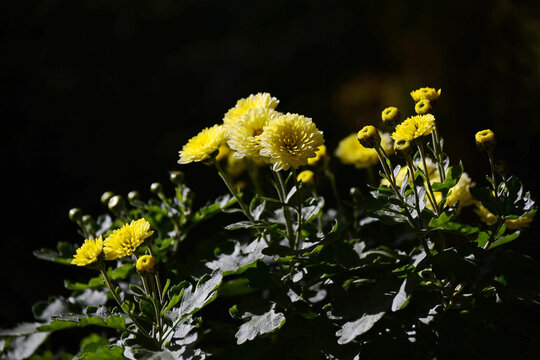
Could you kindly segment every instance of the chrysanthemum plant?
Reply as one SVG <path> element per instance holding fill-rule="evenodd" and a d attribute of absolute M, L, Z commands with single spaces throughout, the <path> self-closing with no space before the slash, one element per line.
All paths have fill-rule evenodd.
<path fill-rule="evenodd" d="M 60 242 L 56 251 L 44 249 L 34 252 L 38 258 L 80 268 L 84 281 L 65 280 L 70 296 L 56 296 L 33 306 L 36 321 L 0 331 L 2 359 L 202 359 L 206 358 L 265 359 L 374 359 L 493 358 L 505 353 L 509 340 L 537 338 L 539 329 L 515 318 L 529 313 L 540 314 L 540 266 L 530 258 L 507 247 L 532 221 L 537 209 L 520 181 L 495 160 L 495 134 L 490 130 L 479 131 L 474 139 L 490 165 L 487 180 L 472 181 L 461 163 L 452 162 L 445 153 L 434 113 L 441 90 L 423 88 L 412 92 L 416 114 L 400 122 L 400 111 L 393 106 L 382 111 L 380 130 L 370 125 L 342 140 L 335 151 L 341 161 L 369 171 L 358 170 L 358 185 L 344 198 L 321 132 L 309 117 L 276 111 L 279 100 L 263 92 L 241 100 L 224 115 L 223 123 L 204 129 L 181 149 L 179 164 L 198 162 L 213 166 L 229 192 L 198 209 L 180 171 L 171 172 L 174 195 L 157 182 L 151 185 L 152 198 L 144 202 L 138 192 L 130 192 L 126 198 L 107 192 L 102 197 L 110 212 L 94 218 L 75 208 L 70 213 L 84 241 Z M 46 340 L 71 328 L 86 328 L 80 347 L 68 346 L 56 349 Z M 524 356 L 537 354 L 538 348 L 529 343 L 517 351 Z"/>

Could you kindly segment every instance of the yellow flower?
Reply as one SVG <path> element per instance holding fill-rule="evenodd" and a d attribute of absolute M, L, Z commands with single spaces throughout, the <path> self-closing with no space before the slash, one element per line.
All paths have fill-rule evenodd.
<path fill-rule="evenodd" d="M 238 100 L 235 106 L 227 111 L 227 112 L 224 116 L 223 121 L 226 126 L 232 125 L 235 122 L 241 117 L 248 112 L 248 110 L 256 108 L 260 108 L 275 109 L 279 103 L 279 100 L 268 93 L 258 93 L 255 95 L 250 95 L 249 97 Z"/>
<path fill-rule="evenodd" d="M 431 182 L 431 183 L 436 182 L 440 182 L 440 175 L 437 166 L 430 158 L 426 158 L 427 171 L 427 175 Z M 396 177 L 396 185 L 400 187 L 406 175 L 408 172 L 408 167 L 405 166 L 401 168 Z M 386 179 L 382 179 L 380 184 L 389 186 L 389 183 Z M 418 164 L 418 168 L 422 170 L 424 169 L 422 161 Z M 413 181 L 410 177 L 408 181 Z"/>
<path fill-rule="evenodd" d="M 378 155 L 374 149 L 366 148 L 358 142 L 357 135 L 353 133 L 340 141 L 335 151 L 335 155 L 340 159 L 343 164 L 349 165 L 353 165 L 357 168 L 365 168 L 373 165 L 378 162 Z"/>
<path fill-rule="evenodd" d="M 505 220 L 504 224 L 506 225 L 508 229 L 515 230 L 519 230 L 524 228 L 529 227 L 529 226 L 533 220 L 534 216 L 534 214 L 526 216 L 524 216 L 520 217 L 516 219 L 511 219 Z"/>
<path fill-rule="evenodd" d="M 397 107 L 387 107 L 382 111 L 381 116 L 382 120 L 384 124 L 395 124 L 399 118 L 401 116 Z"/>
<path fill-rule="evenodd" d="M 464 172 L 461 176 L 456 185 L 451 188 L 448 195 L 446 199 L 446 205 L 450 206 L 454 206 L 459 200 L 458 210 L 465 206 L 469 206 L 474 204 L 474 199 L 470 192 L 470 188 L 475 186 L 475 183 L 471 179 L 468 174 Z"/>
<path fill-rule="evenodd" d="M 426 99 L 422 99 L 415 104 L 415 112 L 420 115 L 424 115 L 428 113 L 432 110 L 432 108 L 430 100 Z"/>
<path fill-rule="evenodd" d="M 305 170 L 301 172 L 300 172 L 297 177 L 297 181 L 300 182 L 300 181 L 305 184 L 309 184 L 313 183 L 314 179 L 314 172 L 310 170 Z"/>
<path fill-rule="evenodd" d="M 477 132 L 475 135 L 475 140 L 477 145 L 480 150 L 484 150 L 489 151 L 493 150 L 493 149 L 495 145 L 495 136 L 492 130 L 487 129 Z"/>
<path fill-rule="evenodd" d="M 324 143 L 323 132 L 319 131 L 311 119 L 301 115 L 286 113 L 288 114 L 278 116 L 264 127 L 260 139 L 262 148 L 260 154 L 269 158 L 273 165 L 274 171 L 287 170 L 291 167 L 296 168 L 307 164 L 308 159 L 316 156 L 316 150 Z"/>
<path fill-rule="evenodd" d="M 505 226 L 509 229 L 514 230 L 520 230 L 524 228 L 529 227 L 534 218 L 534 214 L 530 214 L 525 216 L 522 216 L 516 219 L 508 219 L 504 221 Z M 497 221 L 497 217 L 484 207 L 479 201 L 475 201 L 476 209 L 474 210 L 476 214 L 480 217 L 481 221 L 490 226 L 494 225 Z"/>
<path fill-rule="evenodd" d="M 228 128 L 229 139 L 228 144 L 231 149 L 235 150 L 234 157 L 239 158 L 246 157 L 252 159 L 264 159 L 260 154 L 261 149 L 260 136 L 263 132 L 263 128 L 271 121 L 276 118 L 279 114 L 272 109 L 264 108 L 256 108 L 248 110 L 248 111 Z"/>
<path fill-rule="evenodd" d="M 222 125 L 215 125 L 211 127 L 203 129 L 200 133 L 190 139 L 187 144 L 185 144 L 179 153 L 180 157 L 178 164 L 186 164 L 192 162 L 199 162 L 207 159 L 215 152 L 219 149 L 221 145 L 225 143 L 227 139 L 227 133 L 225 127 Z"/>
<path fill-rule="evenodd" d="M 396 141 L 403 140 L 407 140 L 412 141 L 421 137 L 428 135 L 433 131 L 435 118 L 432 114 L 428 114 L 424 115 L 418 115 L 409 117 L 405 121 L 400 124 L 396 126 L 395 132 L 392 134 L 392 138 Z"/>
<path fill-rule="evenodd" d="M 81 247 L 77 249 L 73 259 L 71 263 L 78 266 L 84 266 L 88 265 L 97 261 L 103 250 L 103 241 L 101 236 L 96 239 L 86 239 Z"/>
<path fill-rule="evenodd" d="M 438 91 L 433 88 L 424 87 L 413 91 L 410 94 L 413 99 L 416 102 L 414 103 L 418 102 L 423 99 L 428 99 L 426 100 L 432 101 L 437 100 L 440 96 L 441 92 L 440 88 Z"/>
<path fill-rule="evenodd" d="M 136 266 L 137 271 L 140 273 L 149 273 L 153 271 L 155 267 L 155 259 L 153 256 L 149 255 L 143 255 L 137 259 Z"/>
<path fill-rule="evenodd" d="M 321 145 L 315 153 L 317 155 L 314 157 L 308 158 L 308 165 L 313 165 L 317 164 L 320 160 L 326 158 L 327 154 L 327 150 L 325 145 Z"/>
<path fill-rule="evenodd" d="M 394 151 L 399 155 L 406 157 L 411 152 L 412 148 L 410 141 L 405 139 L 399 139 L 401 140 L 395 142 L 394 145 Z"/>
<path fill-rule="evenodd" d="M 476 207 L 473 211 L 480 217 L 481 221 L 490 226 L 494 225 L 497 221 L 497 217 L 488 210 L 478 201 L 475 202 Z"/>
<path fill-rule="evenodd" d="M 122 228 L 116 230 L 108 237 L 104 240 L 104 246 L 105 258 L 108 260 L 112 260 L 131 255 L 144 241 L 147 238 L 153 234 L 153 232 L 150 228 L 150 224 L 144 218 L 138 219 L 140 220 L 133 221 L 129 224 L 125 224 Z"/>
<path fill-rule="evenodd" d="M 361 145 L 367 148 L 373 148 L 377 147 L 380 143 L 381 139 L 380 135 L 378 131 L 375 127 L 371 125 L 367 125 L 362 128 L 357 134 L 357 138 Z"/>

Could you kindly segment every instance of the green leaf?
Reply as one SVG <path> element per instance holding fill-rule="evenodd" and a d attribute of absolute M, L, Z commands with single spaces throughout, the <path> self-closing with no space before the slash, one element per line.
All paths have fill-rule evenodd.
<path fill-rule="evenodd" d="M 235 336 L 237 340 L 237 344 L 241 344 L 249 340 L 251 340 L 260 335 L 272 332 L 282 327 L 285 322 L 285 318 L 284 314 L 274 312 L 275 304 L 273 304 L 270 310 L 260 315 L 256 315 L 249 313 L 244 314 L 243 318 L 250 318 L 250 320 L 241 325 Z"/>
<path fill-rule="evenodd" d="M 394 312 L 402 309 L 406 307 L 408 304 L 410 300 L 411 295 L 408 288 L 408 279 L 405 279 L 400 287 L 399 291 L 398 292 L 394 298 L 392 302 L 391 310 Z"/>
<path fill-rule="evenodd" d="M 110 273 L 110 277 L 114 280 L 122 280 L 127 278 L 132 270 L 135 268 L 134 264 L 125 264 L 115 269 Z"/>
<path fill-rule="evenodd" d="M 267 229 L 272 228 L 278 226 L 278 224 L 269 223 L 265 222 L 259 222 L 253 223 L 250 221 L 240 221 L 235 223 L 225 226 L 225 229 L 228 230 L 246 229 L 253 228 L 255 229 L 260 228 Z"/>
<path fill-rule="evenodd" d="M 118 346 L 111 346 L 113 347 L 106 346 L 102 346 L 95 352 L 87 352 L 78 357 L 81 360 L 126 360 L 128 359 L 122 355 L 124 351 L 122 347 Z"/>
<path fill-rule="evenodd" d="M 489 249 L 491 249 L 502 245 L 510 242 L 514 240 L 520 236 L 520 231 L 515 231 L 515 232 L 504 236 L 499 238 L 489 246 Z"/>
<path fill-rule="evenodd" d="M 358 336 L 362 335 L 368 331 L 384 316 L 385 312 L 381 312 L 373 314 L 364 314 L 360 319 L 353 321 L 345 323 L 335 334 L 339 337 L 338 342 L 340 344 L 346 344 L 352 341 Z"/>
<path fill-rule="evenodd" d="M 218 255 L 217 259 L 206 263 L 205 265 L 212 270 L 221 270 L 225 276 L 234 273 L 241 273 L 251 266 L 258 260 L 264 257 L 262 250 L 267 247 L 266 242 L 260 238 L 258 238 L 248 244 L 244 244 L 239 242 L 234 242 L 234 248 L 232 252 Z"/>
<path fill-rule="evenodd" d="M 125 331 L 127 330 L 124 315 L 122 314 L 111 314 L 105 306 L 96 307 L 88 307 L 85 315 L 62 315 L 53 317 L 51 323 L 37 327 L 37 331 L 51 332 L 69 328 L 80 327 L 85 327 L 91 325 L 95 325 Z"/>
<path fill-rule="evenodd" d="M 69 280 L 64 280 L 64 286 L 69 290 L 77 291 L 89 289 L 93 289 L 102 288 L 105 286 L 104 281 L 103 274 L 98 276 L 90 279 L 88 283 L 86 284 L 78 282 L 73 282 Z"/>
<path fill-rule="evenodd" d="M 172 323 L 179 321 L 196 312 L 213 301 L 217 296 L 217 289 L 220 285 L 224 275 L 219 271 L 215 271 L 211 274 L 207 274 L 202 277 L 194 288 L 191 284 L 185 289 L 179 306 L 173 308 L 164 315 L 174 322 Z"/>

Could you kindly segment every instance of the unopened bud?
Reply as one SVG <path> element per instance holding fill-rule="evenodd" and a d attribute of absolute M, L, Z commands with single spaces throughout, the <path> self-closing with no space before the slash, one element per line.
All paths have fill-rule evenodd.
<path fill-rule="evenodd" d="M 109 191 L 105 192 L 104 192 L 101 197 L 101 203 L 105 205 L 109 203 L 110 198 L 114 196 L 114 193 Z"/>
<path fill-rule="evenodd" d="M 314 172 L 310 170 L 304 170 L 298 174 L 297 179 L 298 182 L 302 182 L 304 184 L 312 184 L 314 181 Z"/>
<path fill-rule="evenodd" d="M 171 171 L 170 174 L 170 180 L 173 184 L 177 185 L 181 185 L 182 184 L 184 180 L 184 176 L 183 172 L 179 171 Z"/>
<path fill-rule="evenodd" d="M 109 199 L 108 206 L 108 208 L 112 211 L 120 210 L 124 208 L 125 207 L 125 203 L 123 198 L 117 194 Z"/>
<path fill-rule="evenodd" d="M 157 182 L 155 182 L 151 184 L 150 189 L 152 193 L 161 193 L 163 191 L 163 187 L 162 187 L 161 183 Z"/>
<path fill-rule="evenodd" d="M 87 214 L 87 215 L 82 216 L 81 220 L 83 224 L 87 225 L 92 223 L 93 221 L 93 220 L 92 216 Z"/>
<path fill-rule="evenodd" d="M 72 208 L 69 212 L 69 219 L 72 221 L 76 222 L 82 219 L 82 210 L 78 208 Z"/>
<path fill-rule="evenodd" d="M 381 116 L 383 124 L 387 127 L 391 128 L 395 126 L 399 121 L 400 115 L 400 113 L 397 107 L 387 107 L 382 111 Z"/>
<path fill-rule="evenodd" d="M 483 130 L 476 133 L 475 138 L 477 147 L 482 151 L 485 151 L 490 152 L 494 149 L 495 145 L 495 136 L 492 130 L 486 129 L 487 130 Z"/>
<path fill-rule="evenodd" d="M 140 193 L 137 191 L 132 191 L 128 193 L 127 197 L 129 202 L 132 203 L 132 202 L 140 200 Z"/>
<path fill-rule="evenodd" d="M 426 99 L 422 99 L 415 104 L 415 112 L 419 115 L 424 115 L 428 113 L 432 110 L 432 106 L 430 100 Z"/>
<path fill-rule="evenodd" d="M 153 272 L 153 271 L 155 267 L 155 259 L 153 256 L 149 255 L 144 255 L 140 257 L 139 257 L 136 263 L 136 268 L 139 273 L 148 273 Z"/>
<path fill-rule="evenodd" d="M 406 139 L 400 139 L 394 143 L 394 150 L 396 154 L 404 157 L 410 154 L 412 147 L 410 141 Z"/>
<path fill-rule="evenodd" d="M 381 139 L 380 135 L 378 131 L 374 126 L 368 125 L 361 129 L 357 134 L 358 140 L 363 147 L 368 148 L 374 148 L 379 146 Z"/>

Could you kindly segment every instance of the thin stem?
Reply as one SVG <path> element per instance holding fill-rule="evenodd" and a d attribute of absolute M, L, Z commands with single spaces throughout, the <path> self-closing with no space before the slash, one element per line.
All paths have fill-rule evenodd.
<path fill-rule="evenodd" d="M 441 179 L 441 182 L 444 183 L 446 178 L 446 174 L 445 174 L 442 161 L 443 161 L 442 156 L 442 148 L 440 140 L 440 138 L 437 126 L 435 124 L 434 129 L 432 133 L 432 139 L 434 143 L 433 147 L 435 151 L 435 155 L 437 159 L 437 163 Z"/>
<path fill-rule="evenodd" d="M 339 215 L 343 219 L 345 219 L 345 213 L 342 204 L 341 198 L 337 189 L 337 187 L 334 174 L 332 172 L 329 167 L 327 162 L 325 162 L 324 165 L 324 170 L 325 174 L 329 180 L 332 190 L 334 197 L 335 197 Z"/>
<path fill-rule="evenodd" d="M 497 179 L 495 175 L 495 168 L 494 170 L 495 164 L 493 155 L 491 151 L 488 151 L 487 153 L 488 155 L 491 173 L 491 176 L 493 184 L 495 194 L 495 198 L 498 200 L 498 186 Z"/>
<path fill-rule="evenodd" d="M 415 205 L 418 215 L 418 219 L 421 226 L 421 211 L 419 205 L 419 201 L 420 201 L 415 182 L 415 175 L 414 177 L 415 172 L 414 165 L 412 161 L 412 159 L 410 155 L 406 155 L 406 161 L 408 166 L 409 174 L 409 180 L 411 183 L 413 190 L 415 198 Z"/>
<path fill-rule="evenodd" d="M 302 195 L 300 185 L 297 179 L 297 173 L 295 168 L 292 169 L 295 185 L 297 189 L 298 215 L 298 223 L 296 231 L 296 233 L 295 250 L 299 249 L 301 237 L 302 221 Z"/>
<path fill-rule="evenodd" d="M 250 222 L 255 223 L 254 219 L 250 213 L 248 209 L 236 192 L 232 183 L 230 179 L 226 173 L 223 170 L 221 166 L 218 161 L 214 161 L 214 163 L 218 172 L 219 176 L 223 179 L 227 187 L 231 193 L 235 198 L 240 206 L 242 211 L 247 218 L 248 218 Z"/>
<path fill-rule="evenodd" d="M 123 307 L 122 306 L 122 302 L 114 290 L 114 288 L 110 279 L 106 272 L 105 267 L 105 266 L 102 262 L 100 265 L 100 270 L 103 275 L 107 285 L 114 298 L 118 304 L 119 306 L 130 319 L 137 327 L 140 330 L 143 335 L 151 339 L 153 339 L 153 337 L 144 329 L 133 315 L 129 312 L 125 311 Z"/>
<path fill-rule="evenodd" d="M 424 148 L 423 144 L 420 142 L 418 146 L 420 152 L 421 158 L 423 165 L 423 171 L 425 175 L 428 191 L 429 191 L 428 198 L 438 218 L 439 214 L 440 216 L 433 189 L 432 188 L 431 181 L 429 177 L 429 172 L 428 172 L 426 160 Z"/>
<path fill-rule="evenodd" d="M 279 185 L 279 189 L 278 194 L 283 205 L 282 204 L 284 215 L 285 221 L 286 223 L 287 235 L 291 249 L 293 249 L 295 244 L 294 243 L 294 236 L 291 223 L 289 207 L 286 204 L 286 194 L 287 196 L 285 184 L 280 171 L 274 171 L 277 177 Z"/>
<path fill-rule="evenodd" d="M 495 238 L 501 227 L 504 223 L 504 220 L 499 218 L 498 219 L 496 226 L 494 230 L 491 234 L 490 237 L 486 243 L 483 247 L 484 250 L 490 249 L 489 248 L 495 239 Z"/>

